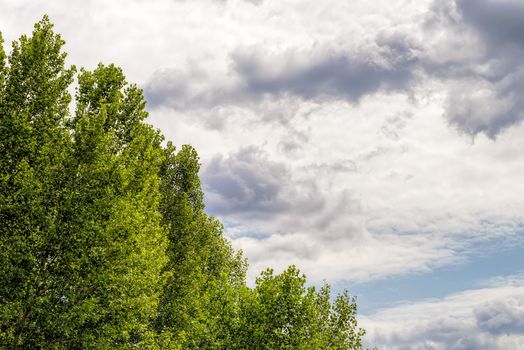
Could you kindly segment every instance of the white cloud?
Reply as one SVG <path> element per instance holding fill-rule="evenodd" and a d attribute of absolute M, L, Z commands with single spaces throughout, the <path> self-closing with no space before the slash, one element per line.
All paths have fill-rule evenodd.
<path fill-rule="evenodd" d="M 169 0 L 65 1 L 32 2 L 4 0 L 0 14 L 1 30 L 7 42 L 31 30 L 33 24 L 47 12 L 66 41 L 69 62 L 93 68 L 99 61 L 121 65 L 129 80 L 147 88 L 152 122 L 175 144 L 193 143 L 203 160 L 203 178 L 209 210 L 227 223 L 227 232 L 235 247 L 243 249 L 250 262 L 249 280 L 270 265 L 278 270 L 295 263 L 314 281 L 367 281 L 408 274 L 430 272 L 441 266 L 461 263 L 494 240 L 522 240 L 524 197 L 524 136 L 522 90 L 522 3 L 510 0 L 339 1 L 287 0 L 276 1 L 214 0 L 173 1 Z M 394 306 L 363 318 L 362 324 L 368 331 L 368 342 L 383 349 L 515 349 L 524 347 L 524 281 L 521 277 L 498 279 L 481 289 L 467 291 L 444 298 Z"/>
<path fill-rule="evenodd" d="M 91 68 L 101 61 L 121 64 L 130 81 L 165 91 L 165 104 L 152 109 L 150 121 L 177 144 L 192 143 L 203 158 L 209 207 L 231 225 L 229 230 L 235 246 L 244 249 L 253 266 L 252 274 L 263 268 L 297 263 L 315 279 L 365 280 L 425 270 L 466 259 L 473 242 L 511 236 L 524 221 L 523 140 L 524 127 L 518 123 L 522 116 L 507 121 L 501 111 L 520 111 L 521 101 L 510 93 L 519 89 L 522 76 L 514 74 L 522 57 L 507 48 L 519 40 L 517 35 L 500 48 L 507 61 L 487 54 L 499 32 L 482 32 L 476 12 L 449 1 L 263 1 L 255 6 L 247 1 L 106 1 L 94 0 L 77 3 L 63 1 L 43 2 L 6 1 L 0 16 L 1 29 L 8 41 L 31 29 L 34 22 L 47 12 L 66 41 L 70 62 Z M 366 83 L 366 75 L 357 75 L 350 68 L 368 69 L 376 79 L 372 87 L 349 95 L 345 81 L 357 76 Z M 395 80 L 377 73 L 402 69 L 415 59 L 413 80 L 389 89 Z M 258 95 L 241 90 L 245 81 L 266 86 Z M 238 154 L 249 148 L 259 150 L 247 161 L 239 161 Z M 323 87 L 301 87 L 304 74 Z M 343 63 L 338 70 L 322 69 L 325 62 Z M 240 195 L 235 197 L 224 185 L 227 178 Z M 271 94 L 266 74 L 280 87 Z M 258 69 L 254 72 L 239 70 L 238 62 Z M 267 238 L 261 240 L 245 237 L 255 231 Z M 482 8 L 490 8 L 492 1 L 479 1 Z M 334 98 L 318 98 L 328 91 Z M 496 143 L 482 135 L 497 136 Z M 467 13 L 468 23 L 461 19 Z"/>
<path fill-rule="evenodd" d="M 267 170 L 276 161 L 287 170 L 277 183 L 286 188 L 281 193 L 289 203 L 259 220 L 255 218 L 245 219 L 249 206 L 244 204 L 222 217 L 245 226 L 245 231 L 265 232 L 270 235 L 267 239 L 241 238 L 238 232 L 233 237 L 234 244 L 245 251 L 252 265 L 253 274 L 268 266 L 282 267 L 287 263 L 296 263 L 315 280 L 330 279 L 365 280 L 418 271 L 429 271 L 435 267 L 466 260 L 474 243 L 515 235 L 523 220 L 521 209 L 524 201 L 518 193 L 524 193 L 524 189 L 518 179 L 524 169 L 522 156 L 515 152 L 523 146 L 519 137 L 523 128 L 516 128 L 494 142 L 486 138 L 477 138 L 474 143 L 459 135 L 442 121 L 440 112 L 433 103 L 411 107 L 398 97 L 382 96 L 383 101 L 364 102 L 358 107 L 342 106 L 321 108 L 308 119 L 308 141 L 288 156 L 278 153 L 279 138 L 267 139 L 264 147 L 269 163 L 261 166 Z M 325 204 L 312 211 L 301 210 L 306 197 L 293 197 L 293 190 L 300 192 L 303 181 L 316 184 L 313 200 Z M 330 168 L 328 164 L 352 164 L 342 171 Z M 234 203 L 223 197 L 225 208 Z M 258 171 L 265 181 L 271 179 Z M 229 173 L 228 177 L 235 179 L 235 174 Z"/>
<path fill-rule="evenodd" d="M 401 304 L 361 318 L 361 322 L 367 331 L 366 342 L 385 350 L 404 349 L 488 349 L 499 350 L 523 348 L 524 344 L 524 325 L 522 321 L 524 314 L 524 280 L 521 276 L 517 276 L 510 281 L 500 281 L 484 288 L 465 291 L 439 300 L 427 300 L 418 302 Z"/>

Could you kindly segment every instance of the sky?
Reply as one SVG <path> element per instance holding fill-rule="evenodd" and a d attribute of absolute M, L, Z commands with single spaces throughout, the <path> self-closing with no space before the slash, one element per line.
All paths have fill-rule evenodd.
<path fill-rule="evenodd" d="M 92 70 L 100 62 L 122 66 L 128 80 L 141 86 L 148 101 L 149 121 L 177 145 L 192 144 L 200 154 L 207 212 L 219 218 L 235 248 L 242 249 L 250 264 L 249 283 L 268 266 L 280 271 L 295 263 L 313 284 L 331 283 L 337 292 L 346 288 L 358 298 L 360 324 L 366 329 L 365 344 L 383 349 L 524 349 L 524 112 L 524 2 L 520 0 L 190 0 L 46 1 L 2 0 L 0 4 L 0 29 L 7 43 L 32 30 L 32 25 L 47 13 L 66 42 L 69 63 Z"/>

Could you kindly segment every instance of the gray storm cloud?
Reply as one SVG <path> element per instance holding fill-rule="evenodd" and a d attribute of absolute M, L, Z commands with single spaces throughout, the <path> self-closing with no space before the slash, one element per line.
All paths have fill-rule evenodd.
<path fill-rule="evenodd" d="M 450 96 L 446 109 L 446 116 L 451 124 L 470 135 L 484 134 L 493 139 L 504 130 L 524 121 L 524 98 L 520 92 L 524 86 L 524 5 L 521 1 L 507 0 L 457 0 L 444 6 L 441 2 L 435 2 L 433 15 L 441 20 L 440 25 L 448 27 L 448 36 L 463 35 L 462 42 L 474 41 L 478 42 L 476 57 L 457 61 L 440 66 L 432 66 L 433 70 L 451 82 Z"/>
<path fill-rule="evenodd" d="M 473 26 L 489 45 L 493 47 L 506 47 L 511 45 L 515 45 L 521 48 L 524 46 L 524 2 L 517 0 L 456 0 L 456 5 L 462 15 L 465 22 Z M 488 52 L 488 54 L 495 55 L 495 52 Z"/>
<path fill-rule="evenodd" d="M 274 52 L 262 47 L 239 48 L 230 55 L 230 72 L 220 77 L 190 68 L 186 70 L 172 69 L 156 72 L 145 85 L 146 95 L 153 108 L 162 106 L 179 110 L 211 109 L 221 106 L 239 106 L 256 110 L 262 124 L 268 121 L 261 105 L 269 99 L 298 98 L 304 101 L 322 102 L 339 100 L 356 103 L 366 96 L 381 92 L 401 92 L 410 93 L 415 86 L 424 86 L 424 82 L 432 78 L 443 81 L 449 88 L 449 98 L 445 106 L 448 122 L 461 131 L 473 136 L 482 133 L 493 139 L 504 130 L 524 120 L 524 95 L 518 93 L 524 86 L 523 72 L 524 68 L 524 3 L 512 0 L 450 0 L 435 2 L 419 28 L 422 38 L 415 39 L 412 33 L 394 28 L 380 32 L 373 43 L 374 51 L 356 52 L 330 49 L 328 45 L 306 49 L 290 48 L 281 52 Z M 440 38 L 439 46 L 448 46 L 447 50 L 434 51 L 435 38 Z M 460 59 L 455 57 L 460 50 L 474 50 Z M 456 47 L 462 42 L 464 47 Z"/>
<path fill-rule="evenodd" d="M 341 99 L 356 102 L 364 96 L 382 90 L 401 90 L 406 89 L 413 78 L 415 60 L 403 49 L 392 47 L 400 56 L 396 56 L 394 60 L 389 60 L 385 62 L 373 62 L 370 57 L 362 56 L 354 56 L 343 53 L 329 54 L 319 58 L 314 58 L 306 64 L 301 64 L 297 58 L 301 53 L 293 53 L 293 55 L 279 55 L 273 59 L 279 61 L 280 68 L 275 72 L 270 69 L 271 66 L 267 58 L 260 59 L 260 56 L 252 53 L 237 53 L 233 58 L 235 72 L 242 78 L 242 90 L 251 97 L 262 96 L 266 94 L 274 96 L 290 95 L 297 96 L 307 100 Z"/>
<path fill-rule="evenodd" d="M 290 172 L 283 163 L 276 162 L 268 159 L 266 154 L 259 147 L 251 146 L 243 148 L 227 157 L 216 155 L 206 166 L 202 174 L 203 183 L 207 194 L 208 209 L 214 214 L 241 214 L 251 216 L 265 216 L 294 211 L 304 214 L 322 209 L 324 205 L 324 200 L 313 182 L 302 182 L 292 183 Z"/>
<path fill-rule="evenodd" d="M 346 100 L 353 103 L 365 96 L 380 91 L 401 91 L 409 89 L 416 70 L 416 58 L 409 46 L 401 40 L 393 40 L 381 37 L 378 43 L 381 52 L 377 59 L 365 53 L 353 54 L 348 52 L 334 51 L 324 52 L 318 49 L 302 50 L 288 50 L 282 53 L 268 54 L 262 48 L 258 47 L 237 50 L 230 55 L 231 64 L 230 81 L 213 81 L 213 78 L 200 72 L 177 70 L 173 69 L 156 72 L 145 85 L 146 96 L 153 107 L 166 106 L 176 109 L 211 108 L 221 105 L 242 105 L 255 106 L 266 98 L 298 97 L 304 100 L 324 101 L 331 100 Z"/>

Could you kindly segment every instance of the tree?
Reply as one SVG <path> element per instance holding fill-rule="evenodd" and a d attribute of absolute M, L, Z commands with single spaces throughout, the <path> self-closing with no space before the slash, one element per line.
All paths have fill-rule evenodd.
<path fill-rule="evenodd" d="M 185 348 L 206 349 L 228 349 L 231 341 L 231 326 L 235 317 L 234 299 L 238 297 L 236 292 L 245 282 L 246 263 L 240 252 L 236 253 L 223 235 L 222 224 L 204 212 L 203 194 L 198 173 L 200 167 L 198 155 L 192 147 L 185 145 L 178 153 L 172 145 L 168 143 L 162 174 L 162 199 L 160 207 L 164 224 L 168 229 L 169 246 L 168 250 L 169 262 L 166 267 L 171 275 L 164 289 L 160 305 L 157 326 L 160 330 L 168 329 L 175 334 L 185 336 Z"/>
<path fill-rule="evenodd" d="M 0 311 L 0 342 L 11 348 L 32 348 L 121 347 L 146 341 L 150 335 L 150 319 L 156 315 L 156 303 L 162 280 L 161 269 L 167 260 L 165 256 L 165 236 L 157 209 L 159 200 L 159 171 L 163 156 L 160 135 L 142 121 L 147 116 L 141 92 L 136 86 L 128 86 L 120 69 L 113 66 L 100 66 L 93 72 L 81 71 L 76 98 L 76 113 L 72 118 L 69 114 L 70 95 L 67 90 L 73 79 L 74 67 L 64 68 L 65 54 L 60 51 L 64 43 L 59 36 L 54 34 L 49 19 L 45 17 L 35 27 L 32 37 L 22 36 L 19 42 L 14 42 L 8 65 L 2 60 L 0 100 L 0 147 L 2 155 L 0 185 Z"/>
<path fill-rule="evenodd" d="M 178 150 L 170 143 L 163 145 L 163 136 L 146 123 L 145 100 L 139 87 L 127 83 L 121 68 L 100 64 L 92 71 L 66 66 L 62 38 L 53 32 L 49 19 L 45 16 L 35 27 L 31 37 L 21 36 L 7 57 L 0 35 L 0 216 L 0 347 L 10 349 L 74 349 L 78 348 L 121 349 L 360 349 L 363 332 L 356 325 L 356 302 L 345 293 L 332 300 L 328 284 L 318 290 L 306 286 L 306 278 L 293 266 L 276 276 L 271 269 L 262 273 L 253 289 L 246 285 L 247 264 L 241 252 L 236 252 L 224 235 L 222 223 L 205 212 L 204 196 L 198 175 L 200 167 L 198 153 L 187 144 Z M 76 74 L 77 80 L 74 108 L 69 90 Z"/>
<path fill-rule="evenodd" d="M 245 290 L 242 302 L 240 319 L 241 327 L 240 342 L 236 348 L 257 349 L 361 349 L 361 339 L 365 332 L 357 327 L 356 314 L 356 300 L 350 298 L 347 292 L 336 297 L 333 304 L 330 300 L 330 287 L 326 284 L 318 291 L 313 287 L 305 288 L 306 278 L 295 266 L 291 266 L 286 270 L 276 277 L 272 269 L 265 270 L 256 281 L 256 287 L 251 290 Z"/>
<path fill-rule="evenodd" d="M 245 261 L 239 253 L 235 253 L 223 235 L 221 223 L 204 213 L 203 193 L 198 175 L 200 166 L 197 152 L 191 146 L 183 146 L 179 152 L 169 143 L 162 172 L 162 198 L 160 206 L 164 224 L 168 229 L 169 245 L 168 249 L 169 263 L 165 266 L 170 275 L 161 299 L 156 330 L 172 332 L 187 349 L 359 349 L 364 331 L 357 327 L 356 316 L 356 300 L 350 298 L 347 292 L 336 297 L 332 304 L 329 284 L 325 285 L 318 291 L 313 287 L 305 288 L 306 279 L 294 265 L 275 277 L 271 269 L 264 271 L 258 279 L 254 290 L 245 286 Z"/>

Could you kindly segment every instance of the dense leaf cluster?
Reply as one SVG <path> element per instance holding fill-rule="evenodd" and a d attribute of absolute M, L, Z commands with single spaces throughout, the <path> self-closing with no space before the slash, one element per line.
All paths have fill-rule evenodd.
<path fill-rule="evenodd" d="M 363 331 L 356 326 L 356 302 L 345 293 L 331 300 L 329 285 L 320 289 L 306 288 L 305 277 L 293 266 L 278 276 L 268 269 L 257 280 L 254 289 L 245 284 L 246 262 L 223 235 L 221 223 L 206 214 L 199 177 L 199 157 L 189 145 L 177 150 L 171 143 L 165 144 L 162 135 L 146 123 L 145 101 L 140 88 L 127 83 L 120 68 L 100 64 L 94 71 L 66 67 L 62 38 L 53 32 L 51 22 L 45 17 L 35 27 L 31 37 L 21 36 L 7 56 L 0 42 L 0 347 L 10 349 L 125 349 L 132 348 L 155 349 L 359 349 Z M 77 76 L 74 111 L 70 109 L 72 97 L 68 90 Z"/>

